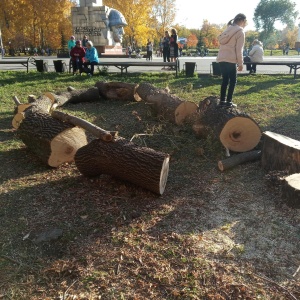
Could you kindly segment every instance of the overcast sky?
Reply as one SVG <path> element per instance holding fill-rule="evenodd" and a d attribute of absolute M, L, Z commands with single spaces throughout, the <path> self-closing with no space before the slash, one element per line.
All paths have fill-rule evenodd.
<path fill-rule="evenodd" d="M 255 9 L 260 1 L 261 0 L 224 0 L 216 1 L 208 0 L 204 1 L 194 0 L 173 0 L 176 1 L 177 14 L 175 22 L 188 28 L 202 28 L 203 20 L 207 19 L 209 23 L 220 24 L 225 24 L 236 15 L 239 13 L 244 13 L 247 17 L 248 25 L 244 30 L 255 30 L 253 19 Z M 295 3 L 297 3 L 296 9 L 298 10 L 300 18 L 300 0 L 294 0 Z M 282 29 L 282 24 L 276 24 L 276 29 Z M 297 21 L 296 24 L 300 23 L 300 20 Z"/>

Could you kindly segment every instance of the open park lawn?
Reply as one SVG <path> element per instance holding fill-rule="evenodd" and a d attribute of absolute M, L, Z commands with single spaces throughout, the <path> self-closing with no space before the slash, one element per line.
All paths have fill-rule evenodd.
<path fill-rule="evenodd" d="M 164 194 L 160 196 L 133 184 L 105 174 L 91 178 L 84 177 L 72 163 L 53 168 L 44 164 L 26 147 L 12 127 L 15 106 L 13 96 L 26 104 L 28 95 L 39 96 L 46 92 L 65 91 L 69 85 L 77 89 L 87 89 L 99 81 L 151 82 L 155 87 L 168 88 L 180 98 L 198 103 L 206 97 L 219 94 L 221 78 L 207 75 L 187 78 L 181 74 L 177 79 L 170 72 L 120 75 L 95 76 L 91 78 L 54 73 L 43 74 L 31 71 L 28 75 L 24 72 L 1 72 L 0 93 L 0 299 L 69 299 L 129 299 L 133 300 L 152 299 L 207 299 L 220 300 L 243 299 L 293 300 L 300 299 L 300 210 L 286 205 L 277 176 L 262 169 L 260 161 L 246 163 L 221 173 L 216 163 L 225 157 L 225 150 L 213 135 L 203 139 L 197 138 L 189 125 L 178 126 L 154 115 L 150 107 L 143 102 L 109 100 L 65 105 L 58 110 L 80 117 L 106 130 L 118 131 L 119 135 L 140 145 L 170 154 L 170 170 Z M 240 110 L 249 114 L 259 125 L 262 131 L 272 131 L 300 141 L 300 79 L 287 75 L 273 75 L 239 76 L 234 98 Z"/>

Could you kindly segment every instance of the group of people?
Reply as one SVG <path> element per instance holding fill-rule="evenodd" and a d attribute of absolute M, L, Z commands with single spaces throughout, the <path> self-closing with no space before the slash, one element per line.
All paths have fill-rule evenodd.
<path fill-rule="evenodd" d="M 73 35 L 68 42 L 68 46 L 69 52 L 71 58 L 73 71 L 73 75 L 76 75 L 78 72 L 81 76 L 82 72 L 84 72 L 90 76 L 93 76 L 94 72 L 94 66 L 98 64 L 99 58 L 97 50 L 94 46 L 92 41 L 88 40 L 87 36 L 85 35 L 82 40 L 78 40 L 76 41 Z"/>
<path fill-rule="evenodd" d="M 242 71 L 244 62 L 243 51 L 245 40 L 245 36 L 244 29 L 247 24 L 247 19 L 245 15 L 239 12 L 233 19 L 228 22 L 227 27 L 223 33 L 219 35 L 218 39 L 220 44 L 219 52 L 217 57 L 217 61 L 219 64 L 222 76 L 222 80 L 220 94 L 220 107 L 237 107 L 232 101 L 233 95 L 237 80 L 237 71 Z M 263 61 L 263 50 L 262 43 L 258 40 L 253 40 L 253 46 L 248 55 L 248 61 L 247 68 L 250 74 L 256 73 L 256 63 Z"/>
<path fill-rule="evenodd" d="M 176 29 L 172 28 L 174 29 L 171 29 L 171 35 L 169 31 L 165 31 L 165 34 L 161 42 L 163 57 L 163 61 L 166 62 L 175 62 L 176 58 L 178 58 L 178 49 L 177 38 L 178 38 Z M 165 69 L 165 67 L 162 68 Z"/>

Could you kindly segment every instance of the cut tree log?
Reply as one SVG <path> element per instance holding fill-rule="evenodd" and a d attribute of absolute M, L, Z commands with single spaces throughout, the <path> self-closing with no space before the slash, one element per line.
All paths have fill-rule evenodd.
<path fill-rule="evenodd" d="M 151 107 L 156 114 L 160 117 L 166 120 L 181 126 L 185 122 L 191 120 L 196 113 L 197 115 L 198 106 L 194 103 L 189 101 L 185 101 L 174 95 L 169 94 L 167 89 L 159 89 L 155 87 L 149 83 L 143 83 L 138 86 L 137 91 L 139 95 L 146 103 L 151 105 Z"/>
<path fill-rule="evenodd" d="M 78 149 L 87 144 L 87 139 L 84 130 L 82 129 L 53 118 L 47 113 L 39 111 L 32 111 L 28 110 L 25 117 L 20 124 L 17 132 L 21 139 L 28 148 L 39 157 L 42 162 L 52 167 L 57 167 L 66 162 L 70 163 L 74 161 L 74 155 Z"/>
<path fill-rule="evenodd" d="M 94 87 L 88 88 L 90 89 L 82 90 L 70 89 L 70 87 L 68 87 L 68 91 L 64 92 L 57 93 L 57 94 L 49 92 L 45 93 L 46 96 L 50 98 L 56 103 L 57 103 L 57 106 L 62 106 L 67 104 L 70 103 L 77 104 L 75 103 L 88 102 L 97 101 L 101 100 L 99 93 L 98 88 Z"/>
<path fill-rule="evenodd" d="M 77 117 L 58 111 L 53 111 L 51 114 L 52 117 L 61 121 L 66 122 L 75 126 L 78 126 L 88 131 L 94 135 L 102 140 L 107 142 L 112 141 L 114 137 L 118 136 L 118 132 L 114 131 L 107 131 L 87 121 Z"/>
<path fill-rule="evenodd" d="M 218 166 L 219 170 L 224 171 L 229 169 L 246 162 L 254 161 L 260 159 L 261 155 L 261 150 L 252 150 L 254 151 L 243 152 L 232 156 L 223 160 L 221 160 L 218 162 Z"/>
<path fill-rule="evenodd" d="M 300 173 L 295 173 L 284 178 L 284 182 L 282 188 L 282 195 L 283 197 L 286 201 L 287 205 L 296 208 L 300 208 Z"/>
<path fill-rule="evenodd" d="M 226 148 L 232 151 L 239 152 L 245 152 L 254 149 L 258 144 L 261 138 L 261 130 L 257 123 L 248 115 L 235 108 L 227 108 L 219 106 L 219 99 L 216 97 L 208 97 L 199 103 L 199 114 L 198 118 L 194 124 L 193 129 L 196 135 L 200 137 L 206 136 L 211 133 L 218 138 L 224 146 Z"/>
<path fill-rule="evenodd" d="M 99 92 L 99 95 L 103 98 L 109 100 L 113 100 L 132 101 L 141 101 L 141 99 L 137 93 L 136 90 L 138 86 L 138 84 L 134 84 L 121 82 L 104 82 L 100 81 L 96 83 L 95 82 L 95 87 L 97 87 Z"/>
<path fill-rule="evenodd" d="M 133 143 L 123 138 L 120 137 L 109 143 L 104 142 L 97 138 L 87 145 L 79 149 L 75 156 L 75 163 L 79 171 L 86 176 L 96 176 L 102 174 L 108 174 L 123 180 L 128 181 L 158 194 L 162 195 L 165 189 L 169 168 L 169 154 L 162 153 L 146 147 L 140 147 Z"/>
<path fill-rule="evenodd" d="M 300 172 L 300 141 L 295 140 L 283 135 L 273 132 L 267 131 L 263 133 L 262 161 L 262 167 L 266 170 L 273 170 L 288 171 L 289 174 L 298 173 Z"/>

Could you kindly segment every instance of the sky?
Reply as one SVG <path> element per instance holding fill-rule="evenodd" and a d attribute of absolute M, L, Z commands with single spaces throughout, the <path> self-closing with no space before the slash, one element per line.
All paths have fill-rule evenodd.
<path fill-rule="evenodd" d="M 175 23 L 182 25 L 189 29 L 193 28 L 200 29 L 203 23 L 203 20 L 207 19 L 209 23 L 218 24 L 225 24 L 236 15 L 241 12 L 247 16 L 248 24 L 245 30 L 255 30 L 253 19 L 255 9 L 260 1 L 261 0 L 208 0 L 204 1 L 194 0 L 173 0 L 177 2 L 176 3 L 176 10 L 177 8 Z M 297 3 L 296 8 L 300 15 L 300 0 L 294 0 L 295 3 Z M 280 23 L 276 23 L 275 26 L 278 29 L 282 29 L 283 27 Z"/>

